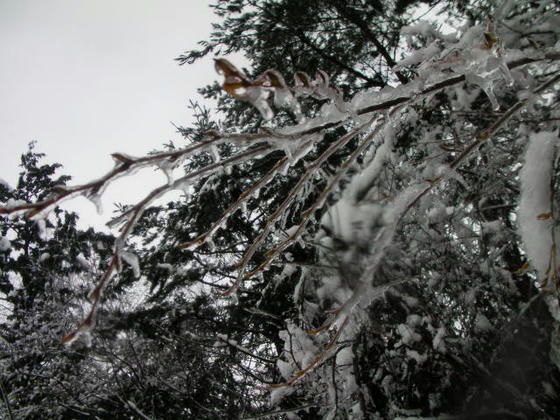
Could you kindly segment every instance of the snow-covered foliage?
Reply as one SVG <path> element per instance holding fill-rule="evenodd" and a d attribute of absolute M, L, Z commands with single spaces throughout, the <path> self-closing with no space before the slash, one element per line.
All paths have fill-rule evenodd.
<path fill-rule="evenodd" d="M 524 243 L 527 254 L 531 263 L 543 281 L 543 286 L 554 290 L 557 285 L 552 282 L 558 275 L 557 263 L 559 256 L 555 243 L 558 232 L 554 218 L 554 190 L 555 186 L 552 179 L 559 133 L 542 131 L 537 133 L 530 133 L 529 142 L 524 158 L 523 167 L 520 172 L 521 193 L 519 203 L 519 216 L 518 220 L 520 233 Z M 551 283 L 547 282 L 550 276 Z"/>
<path fill-rule="evenodd" d="M 97 180 L 80 186 L 54 188 L 50 196 L 36 203 L 7 203 L 0 208 L 1 214 L 23 213 L 40 221 L 63 200 L 83 194 L 96 202 L 109 182 L 149 165 L 163 170 L 167 181 L 126 210 L 112 224 L 121 228 L 112 257 L 92 294 L 91 309 L 83 322 L 64 339 L 69 344 L 92 331 L 106 286 L 125 261 L 139 278 L 151 264 L 158 269 L 160 293 L 199 264 L 206 270 L 188 290 L 198 297 L 205 286 L 217 288 L 214 317 L 219 315 L 230 298 L 245 312 L 272 326 L 273 335 L 256 340 L 253 331 L 235 339 L 227 334 L 187 334 L 196 343 L 214 340 L 207 361 L 223 361 L 224 347 L 237 354 L 235 375 L 250 376 L 257 395 L 269 390 L 271 416 L 338 418 L 390 418 L 457 413 L 461 410 L 500 412 L 508 398 L 519 411 L 530 414 L 535 405 L 554 413 L 559 386 L 549 377 L 520 396 L 509 388 L 501 395 L 480 385 L 494 378 L 499 388 L 503 371 L 520 356 L 514 343 L 546 330 L 547 344 L 537 348 L 540 365 L 558 364 L 559 291 L 557 236 L 558 229 L 560 42 L 559 8 L 553 1 L 489 3 L 486 22 L 460 22 L 455 32 L 442 34 L 435 21 L 422 20 L 400 28 L 399 60 L 387 60 L 389 83 L 382 88 L 364 88 L 348 98 L 320 68 L 314 78 L 298 70 L 291 85 L 282 69 L 270 69 L 250 77 L 223 57 L 215 61 L 226 93 L 253 106 L 267 123 L 257 131 L 210 130 L 184 148 L 138 158 L 116 152 L 114 169 Z M 169 216 L 175 223 L 163 237 L 145 231 L 144 235 L 168 250 L 159 262 L 143 261 L 127 248 L 136 225 L 151 216 L 149 205 L 172 189 L 187 192 L 185 211 L 172 206 L 168 209 L 188 219 L 201 208 L 213 218 L 201 229 L 186 232 L 180 218 Z M 253 237 L 226 236 L 234 221 L 259 227 Z M 523 317 L 536 312 L 544 299 L 554 319 L 536 318 L 535 327 L 527 328 Z M 224 180 L 244 188 L 219 205 L 206 197 L 222 197 Z M 229 267 L 236 263 L 236 272 L 228 277 L 211 266 Z M 215 255 L 221 249 L 233 249 L 222 262 Z M 292 125 L 283 124 L 282 109 L 294 118 Z M 352 19 L 351 11 L 338 4 L 337 12 Z M 318 100 L 321 109 L 310 108 L 304 100 Z M 232 310 L 231 324 L 238 326 L 238 310 Z M 192 260 L 176 257 L 178 248 Z M 179 296 L 184 289 L 170 289 Z"/>

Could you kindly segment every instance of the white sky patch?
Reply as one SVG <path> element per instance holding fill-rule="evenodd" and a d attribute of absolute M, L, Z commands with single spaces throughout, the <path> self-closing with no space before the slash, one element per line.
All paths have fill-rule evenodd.
<path fill-rule="evenodd" d="M 0 169 L 0 177 L 12 185 L 16 184 L 20 155 L 27 150 L 27 142 L 38 140 L 37 151 L 47 153 L 47 161 L 63 163 L 62 172 L 73 176 L 72 184 L 83 183 L 99 177 L 114 166 L 110 154 L 118 151 L 136 155 L 143 155 L 172 139 L 183 144 L 171 121 L 179 125 L 188 125 L 191 115 L 187 107 L 189 99 L 201 99 L 195 90 L 217 79 L 210 57 L 192 66 L 179 66 L 173 59 L 185 51 L 197 47 L 197 41 L 208 37 L 213 17 L 208 1 L 165 0 L 156 2 L 147 0 L 94 1 L 78 0 L 73 1 L 53 0 L 46 2 L 19 0 L 15 2 L 0 2 L 0 52 L 2 59 L 0 70 Z M 109 188 L 104 199 L 105 217 L 97 216 L 95 208 L 83 199 L 63 205 L 80 213 L 87 224 L 102 225 L 112 210 L 112 202 L 119 201 L 125 203 L 143 196 L 149 189 L 165 182 L 165 176 L 150 169 L 136 175 L 132 181 L 123 180 Z"/>

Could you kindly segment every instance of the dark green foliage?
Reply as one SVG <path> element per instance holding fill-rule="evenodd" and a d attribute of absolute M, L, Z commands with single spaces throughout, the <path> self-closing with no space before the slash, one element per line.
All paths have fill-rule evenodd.
<path fill-rule="evenodd" d="M 39 418 L 42 405 L 52 418 L 243 418 L 269 413 L 271 418 L 287 418 L 283 411 L 303 419 L 375 418 L 452 416 L 456 418 L 558 418 L 559 371 L 550 359 L 551 333 L 556 327 L 532 274 L 520 269 L 527 262 L 516 230 L 516 208 L 519 197 L 518 170 L 527 140 L 516 130 L 522 125 L 538 131 L 545 111 L 519 114 L 459 165 L 450 177 L 438 184 L 438 168 L 449 167 L 503 112 L 519 100 L 513 90 L 498 93 L 502 111 L 494 111 L 485 93 L 464 77 L 461 82 L 409 102 L 395 114 L 391 158 L 384 162 L 379 175 L 355 194 L 356 208 L 375 209 L 378 203 L 393 203 L 411 181 L 433 185 L 396 226 L 394 238 L 379 250 L 384 224 L 352 226 L 357 236 L 346 239 L 336 227 L 349 221 L 326 212 L 343 200 L 345 190 L 368 166 L 368 153 L 361 154 L 315 212 L 302 240 L 289 246 L 267 270 L 242 281 L 236 298 L 223 295 L 237 279 L 239 261 L 315 159 L 357 125 L 349 118 L 342 124 L 322 130 L 314 148 L 286 172 L 273 178 L 222 223 L 208 242 L 185 251 L 179 247 L 203 234 L 286 154 L 281 150 L 215 172 L 187 186 L 180 199 L 145 210 L 126 246 L 140 256 L 142 278 L 136 279 L 127 265 L 108 287 L 91 349 L 79 344 L 63 353 L 57 341 L 68 329 L 91 282 L 77 261 L 80 254 L 93 263 L 92 271 L 104 265 L 114 243 L 110 237 L 76 229 L 76 216 L 56 209 L 49 220 L 53 235 L 42 241 L 33 222 L 23 219 L 2 219 L 2 235 L 13 232 L 12 249 L 3 252 L 0 288 L 12 306 L 2 330 L 6 344 L 2 349 L 7 373 L 2 376 L 11 406 L 24 418 Z M 418 64 L 394 71 L 395 63 L 410 52 L 401 34 L 402 27 L 416 21 L 413 12 L 419 6 L 439 7 L 455 23 L 483 24 L 496 9 L 493 1 L 352 0 L 222 0 L 213 5 L 217 18 L 211 38 L 178 58 L 179 64 L 191 64 L 204 56 L 242 53 L 251 63 L 245 71 L 252 80 L 270 67 L 289 77 L 297 71 L 325 71 L 347 100 L 366 91 L 371 97 L 408 85 L 422 70 Z M 216 100 L 222 121 L 215 122 L 209 110 L 191 102 L 196 118 L 191 127 L 178 128 L 189 147 L 221 133 L 258 133 L 295 124 L 294 114 L 279 110 L 270 124 L 249 104 L 230 98 L 217 83 L 200 89 L 204 97 Z M 311 206 L 365 136 L 360 134 L 330 156 L 312 180 L 262 242 L 248 263 L 246 273 L 258 268 L 270 250 L 304 219 L 303 210 Z M 52 179 L 57 165 L 37 165 L 41 156 L 30 151 L 21 161 L 25 170 L 15 191 L 0 185 L 0 201 L 43 199 L 47 190 L 68 178 Z M 357 304 L 350 312 L 350 328 L 328 347 L 340 323 L 316 335 L 309 332 L 327 324 L 348 297 L 356 291 L 375 251 L 383 255 L 367 286 L 394 284 L 373 300 Z M 214 152 L 191 155 L 182 165 L 186 174 L 254 147 L 233 142 L 220 144 Z M 319 117 L 326 99 L 309 98 L 300 101 L 306 117 Z M 273 387 L 303 372 L 315 359 L 320 362 L 287 388 Z M 475 93 L 470 108 L 457 107 L 458 95 Z M 8 276 L 15 271 L 21 276 L 23 286 L 16 290 Z M 411 47 L 424 48 L 430 38 L 419 34 Z M 538 7 L 532 3 L 513 7 L 512 15 Z M 540 70 L 519 70 L 528 80 Z M 539 47 L 555 45 L 554 34 Z M 132 301 L 123 296 L 131 290 L 137 294 Z M 527 42 L 523 48 L 535 48 L 536 42 Z M 451 66 L 442 72 L 454 76 Z M 388 107 L 383 116 L 391 123 Z M 169 143 L 167 151 L 181 147 Z"/>

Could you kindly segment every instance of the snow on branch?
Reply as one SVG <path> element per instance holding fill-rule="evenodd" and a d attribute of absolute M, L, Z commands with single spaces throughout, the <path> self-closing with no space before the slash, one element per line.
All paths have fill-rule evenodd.
<path fill-rule="evenodd" d="M 93 326 L 105 286 L 121 265 L 121 258 L 139 270 L 136 258 L 123 249 L 135 224 L 154 200 L 173 190 L 182 190 L 217 171 L 277 152 L 284 154 L 266 174 L 254 183 L 203 233 L 180 247 L 186 250 L 212 240 L 212 236 L 227 219 L 274 179 L 298 164 L 304 164 L 305 170 L 282 202 L 270 215 L 256 238 L 247 248 L 238 265 L 237 276 L 225 295 L 234 295 L 246 280 L 265 270 L 291 245 L 302 239 L 309 226 L 337 191 L 352 167 L 362 174 L 351 186 L 353 193 L 343 194 L 336 207 L 354 211 L 365 202 L 364 198 L 380 194 L 375 185 L 383 166 L 391 161 L 391 133 L 407 121 L 415 118 L 413 110 L 427 106 L 435 95 L 468 84 L 484 90 L 495 111 L 500 107 L 494 88 L 502 82 L 509 88 L 514 78 L 510 71 L 537 63 L 555 64 L 547 79 L 532 91 L 527 98 L 519 101 L 502 113 L 470 143 L 452 155 L 450 160 L 440 166 L 438 176 L 427 178 L 405 165 L 401 167 L 401 184 L 379 202 L 362 208 L 364 214 L 375 214 L 376 220 L 361 221 L 373 231 L 368 239 L 372 244 L 357 284 L 328 322 L 315 332 L 337 329 L 318 356 L 282 385 L 290 385 L 313 370 L 334 350 L 345 326 L 350 323 L 354 307 L 367 304 L 379 296 L 379 289 L 371 286 L 371 280 L 376 274 L 399 226 L 414 206 L 439 183 L 452 173 L 536 97 L 545 93 L 560 81 L 557 63 L 560 53 L 556 47 L 528 54 L 498 48 L 481 28 L 475 27 L 457 40 L 437 35 L 446 48 L 427 47 L 411 58 L 400 61 L 400 67 L 419 64 L 418 77 L 404 85 L 359 93 L 349 101 L 344 101 L 339 90 L 330 85 L 329 77 L 320 70 L 313 79 L 303 72 L 295 72 L 293 86 L 288 86 L 279 70 L 271 69 L 252 80 L 223 57 L 215 60 L 216 70 L 224 76 L 223 89 L 235 98 L 251 103 L 266 120 L 273 120 L 274 113 L 268 97 L 272 94 L 274 108 L 287 108 L 296 118 L 298 125 L 276 129 L 265 128 L 256 134 L 207 132 L 201 142 L 176 151 L 138 157 L 114 153 L 115 167 L 100 178 L 82 185 L 54 188 L 45 200 L 35 203 L 10 203 L 0 206 L 0 214 L 23 214 L 36 220 L 44 219 L 54 207 L 71 198 L 84 195 L 100 208 L 100 198 L 108 185 L 121 177 L 131 175 L 140 168 L 155 167 L 164 172 L 168 180 L 129 208 L 112 223 L 122 225 L 112 258 L 91 294 L 93 302 L 86 319 L 62 341 L 69 344 L 82 335 L 87 335 Z M 536 247 L 534 212 L 525 192 L 535 190 L 533 175 L 522 175 L 524 184 L 520 218 L 530 257 L 537 263 L 537 270 L 546 272 L 543 261 L 543 247 L 549 248 L 550 243 L 543 241 Z M 173 171 L 190 158 L 213 151 L 218 145 L 233 144 L 235 152 L 227 158 L 216 157 L 214 162 L 174 179 Z M 308 208 L 300 212 L 300 222 L 295 226 L 286 226 L 287 214 L 306 198 L 315 178 L 321 178 L 325 185 Z M 288 232 L 279 243 L 265 254 L 266 258 L 256 269 L 248 270 L 256 251 L 277 231 Z M 310 96 L 327 101 L 318 117 L 305 119 L 299 99 Z M 318 157 L 310 158 L 326 134 L 340 127 L 347 132 L 330 143 Z M 323 170 L 330 158 L 342 150 L 348 157 L 327 176 Z M 546 156 L 544 141 L 535 135 L 530 144 L 544 144 L 536 153 L 530 145 L 525 161 L 536 162 L 535 156 Z M 428 31 L 424 28 L 407 28 L 407 36 Z M 536 173 L 535 163 L 529 163 L 523 174 Z M 549 185 L 544 178 L 537 185 Z"/>
<path fill-rule="evenodd" d="M 554 203 L 553 163 L 558 145 L 558 132 L 542 132 L 530 134 L 527 150 L 525 154 L 523 167 L 520 173 L 521 190 L 518 219 L 520 233 L 524 243 L 529 260 L 537 271 L 544 287 L 550 290 L 558 289 L 558 260 L 559 256 L 556 244 L 556 237 L 558 230 L 555 222 Z"/>

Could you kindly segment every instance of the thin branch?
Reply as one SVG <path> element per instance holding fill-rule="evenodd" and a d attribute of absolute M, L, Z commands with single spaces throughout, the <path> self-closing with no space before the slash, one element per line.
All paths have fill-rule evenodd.
<path fill-rule="evenodd" d="M 215 137 L 192 147 L 173 152 L 170 152 L 138 158 L 129 157 L 118 153 L 112 156 L 119 162 L 116 167 L 98 180 L 82 185 L 71 187 L 57 187 L 52 191 L 54 196 L 40 202 L 0 206 L 0 214 L 10 214 L 22 211 L 29 210 L 25 215 L 32 217 L 67 199 L 86 193 L 90 195 L 100 192 L 107 184 L 131 170 L 165 161 L 173 163 L 196 152 L 209 148 L 212 144 L 216 145 L 228 141 L 248 141 L 253 142 L 272 137 L 287 139 L 294 139 L 298 137 L 316 133 L 339 126 L 353 117 L 349 116 L 336 121 L 332 121 L 298 132 L 293 133 L 288 135 L 269 131 L 257 134 L 226 134 L 210 133 Z M 460 83 L 465 81 L 465 75 L 459 75 L 434 84 L 413 95 L 400 97 L 376 104 L 361 108 L 355 111 L 355 115 L 362 115 L 387 109 L 404 103 L 410 100 Z M 524 58 L 507 63 L 509 70 L 525 65 L 545 60 L 560 60 L 560 55 L 556 53 L 548 53 L 540 58 Z"/>
<path fill-rule="evenodd" d="M 349 7 L 343 2 L 337 2 L 334 6 L 339 13 L 345 18 L 358 27 L 367 40 L 371 41 L 374 45 L 376 49 L 382 56 L 385 60 L 390 68 L 392 68 L 397 64 L 383 45 L 378 40 L 376 35 L 372 32 L 367 23 L 363 21 L 359 12 Z M 399 71 L 394 72 L 402 84 L 406 84 L 409 81 L 407 77 Z"/>
<path fill-rule="evenodd" d="M 230 340 L 225 337 L 218 335 L 217 337 L 219 340 L 241 352 L 251 357 L 259 360 L 263 362 L 271 364 L 275 364 L 277 360 L 270 359 L 254 354 L 249 350 L 242 346 Z"/>
<path fill-rule="evenodd" d="M 289 160 L 286 156 L 274 165 L 272 169 L 255 184 L 241 194 L 239 197 L 222 215 L 207 231 L 191 241 L 180 245 L 180 248 L 184 249 L 188 249 L 193 246 L 203 244 L 222 224 L 225 220 L 239 208 L 240 208 L 245 201 L 247 199 L 265 185 L 279 172 L 284 168 L 289 161 Z"/>
<path fill-rule="evenodd" d="M 297 184 L 291 189 L 288 196 L 268 219 L 267 223 L 261 230 L 259 234 L 247 250 L 239 264 L 238 276 L 237 280 L 225 294 L 227 295 L 236 292 L 240 284 L 245 277 L 245 269 L 250 260 L 260 245 L 268 235 L 274 224 L 282 214 L 296 198 L 298 193 L 321 165 L 338 149 L 345 146 L 349 141 L 360 133 L 369 125 L 374 121 L 371 120 L 366 123 L 363 123 L 333 143 L 314 161 L 308 166 L 306 171 L 303 176 L 299 179 Z"/>
<path fill-rule="evenodd" d="M 126 239 L 136 223 L 139 219 L 148 205 L 154 200 L 162 195 L 166 192 L 178 188 L 185 182 L 196 178 L 223 166 L 234 163 L 247 157 L 259 154 L 270 149 L 270 146 L 264 145 L 239 154 L 225 160 L 207 166 L 178 179 L 170 185 L 166 184 L 155 189 L 151 192 L 128 211 L 125 214 L 129 217 L 119 237 L 116 242 L 115 250 L 108 266 L 98 284 L 89 296 L 94 300 L 92 306 L 87 316 L 77 329 L 62 339 L 64 343 L 70 344 L 82 334 L 88 332 L 95 324 L 95 319 L 96 313 L 101 302 L 102 292 L 108 281 L 112 276 L 114 271 L 120 269 L 120 255 Z"/>
<path fill-rule="evenodd" d="M 381 121 L 375 128 L 361 143 L 341 166 L 335 175 L 316 200 L 309 208 L 302 212 L 303 219 L 298 226 L 295 232 L 293 233 L 277 247 L 271 250 L 266 253 L 266 259 L 257 269 L 252 272 L 247 274 L 245 278 L 250 278 L 259 272 L 264 270 L 279 254 L 291 244 L 295 242 L 303 233 L 307 225 L 315 213 L 325 202 L 327 198 L 346 172 L 369 145 L 371 141 L 375 138 L 383 126 L 384 118 Z"/>

